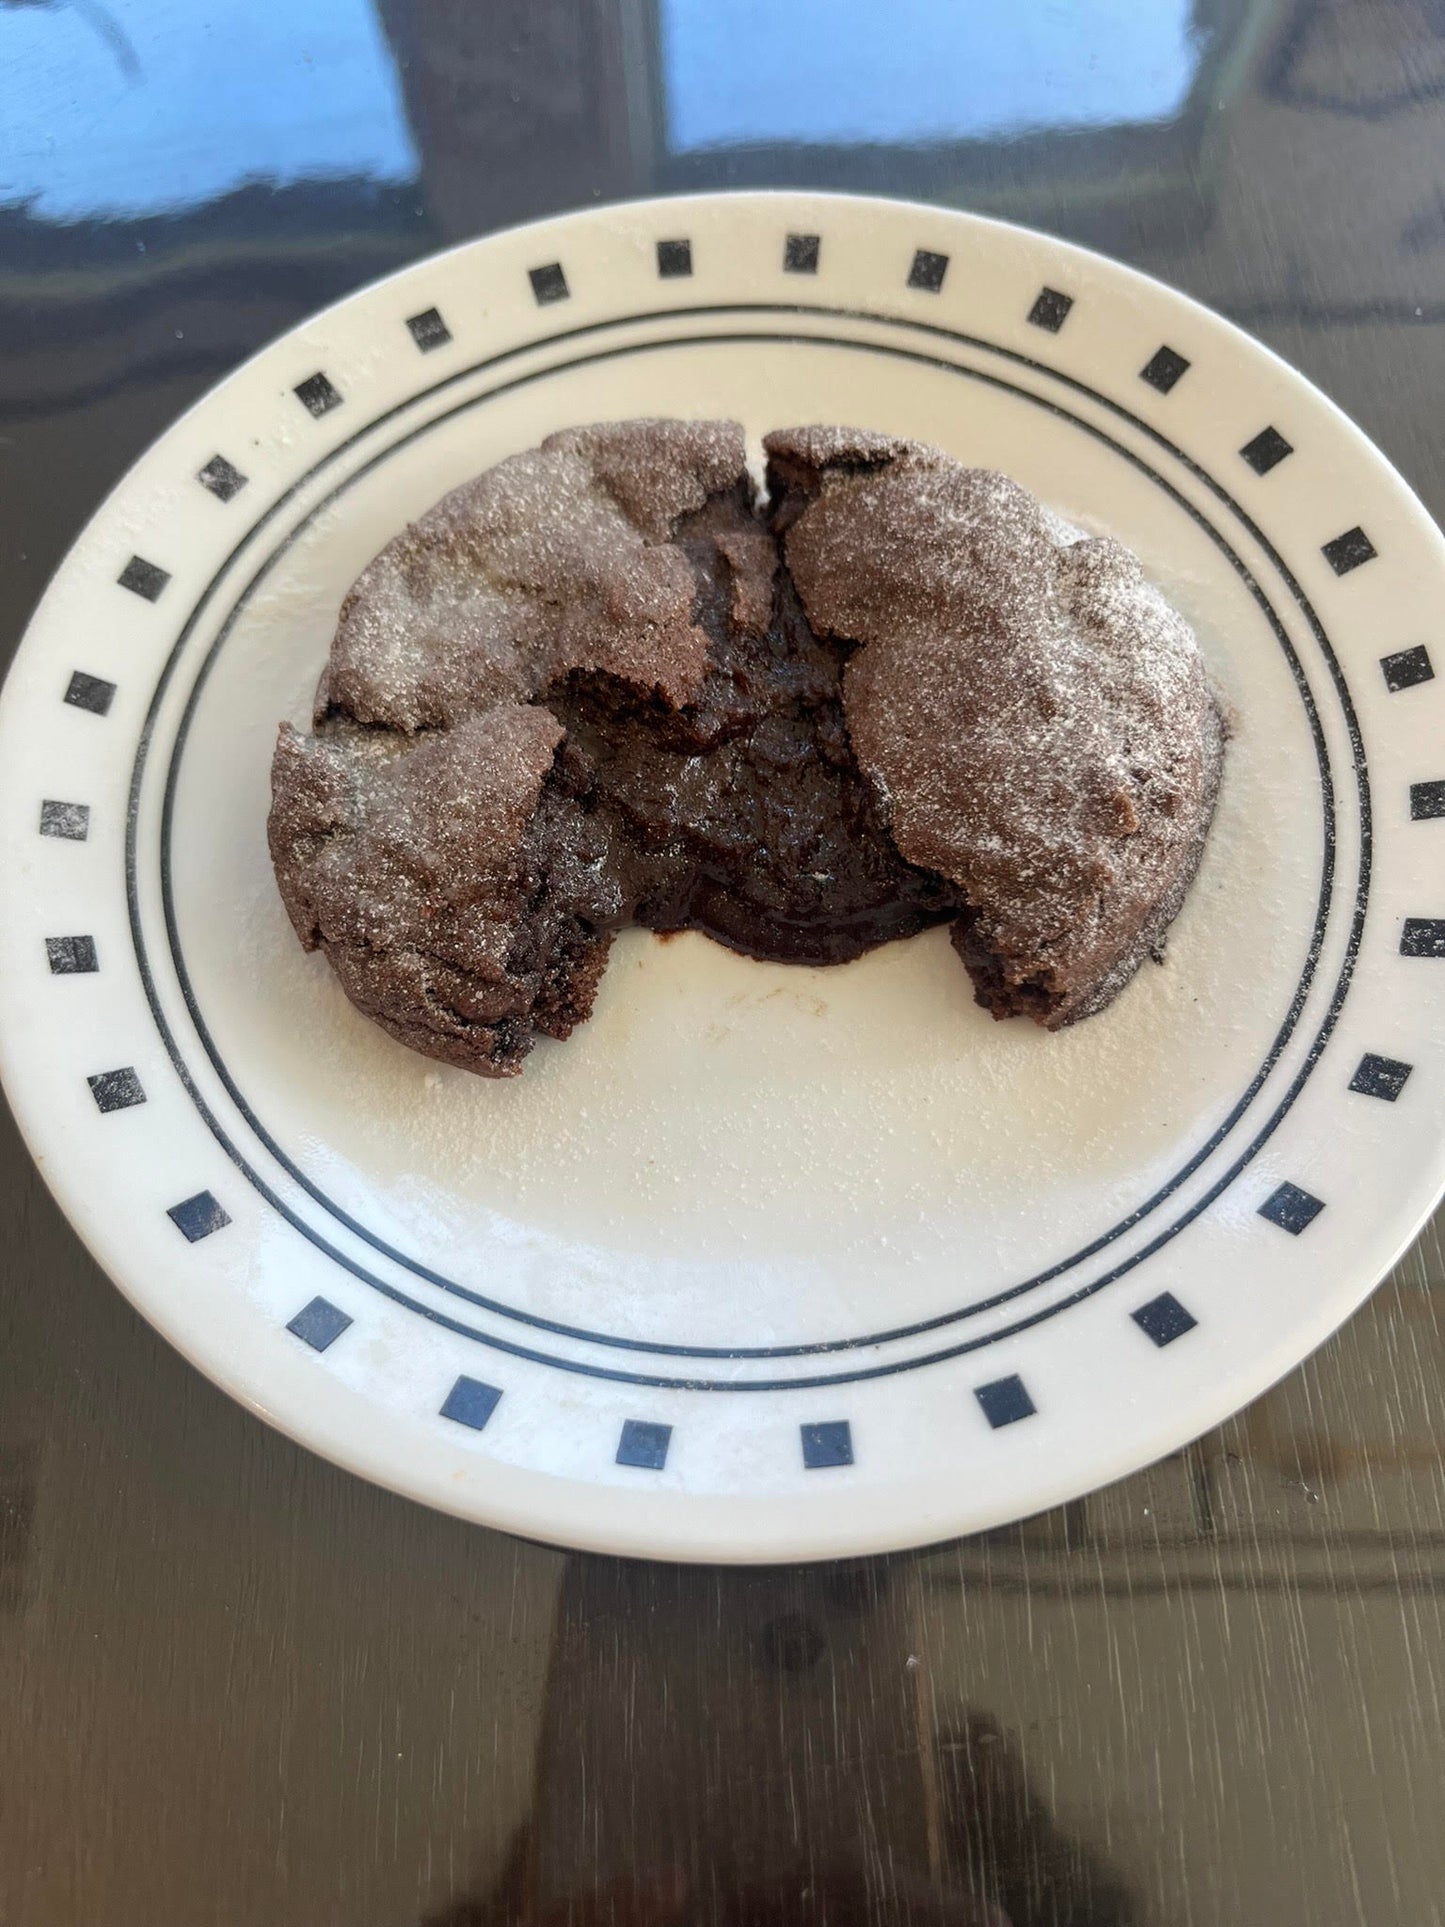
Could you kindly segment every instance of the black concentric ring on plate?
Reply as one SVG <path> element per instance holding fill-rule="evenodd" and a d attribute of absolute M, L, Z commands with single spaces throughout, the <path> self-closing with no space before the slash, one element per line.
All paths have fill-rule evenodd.
<path fill-rule="evenodd" d="M 132 933 L 147 999 L 168 1052 L 207 1126 L 251 1185 L 304 1237 L 358 1278 L 425 1317 L 497 1349 L 573 1372 L 629 1382 L 723 1390 L 793 1389 L 893 1374 L 959 1356 L 1036 1324 L 1112 1283 L 1178 1235 L 1232 1183 L 1273 1133 L 1315 1067 L 1342 1008 L 1357 954 L 1369 884 L 1370 830 L 1368 778 L 1358 724 L 1343 675 L 1318 615 L 1273 546 L 1229 492 L 1199 464 L 1130 411 L 1087 385 L 1007 348 L 958 331 L 881 315 L 795 304 L 756 303 L 638 313 L 544 337 L 456 372 L 373 419 L 306 471 L 245 531 L 194 606 L 162 671 L 142 730 L 132 778 L 127 828 L 126 881 Z M 161 1011 L 141 931 L 137 886 L 136 830 L 141 789 L 157 712 L 188 640 L 227 570 L 246 545 L 310 479 L 378 427 L 444 389 L 526 353 L 636 323 L 762 312 L 881 323 L 944 338 L 1047 375 L 1124 419 L 1174 457 L 1235 515 L 1279 571 L 1317 640 L 1341 703 L 1351 742 L 1361 810 L 1361 866 L 1345 959 L 1319 1032 L 1282 1102 L 1239 1159 L 1199 1202 L 1137 1253 L 1062 1300 L 991 1334 L 898 1362 L 806 1377 L 735 1382 L 614 1370 L 515 1344 L 423 1305 L 340 1252 L 285 1204 L 232 1144 L 200 1093 Z M 690 334 L 598 349 L 502 382 L 406 432 L 336 485 L 266 557 L 235 601 L 198 672 L 180 723 L 167 774 L 161 833 L 161 885 L 169 942 L 183 997 L 204 1048 L 233 1101 L 269 1152 L 319 1204 L 370 1246 L 449 1295 L 522 1324 L 600 1346 L 669 1357 L 731 1359 L 801 1357 L 870 1347 L 952 1325 L 1042 1286 L 1099 1253 L 1157 1208 L 1223 1141 L 1258 1092 L 1298 1023 L 1317 965 L 1332 898 L 1335 851 L 1334 793 L 1324 735 L 1307 680 L 1283 625 L 1253 574 L 1213 523 L 1140 456 L 1064 406 L 1002 377 L 905 346 L 809 333 L 795 335 L 760 329 Z M 313 517 L 396 451 L 451 417 L 510 390 L 594 361 L 722 342 L 803 343 L 915 360 L 1011 392 L 1103 442 L 1153 481 L 1210 536 L 1257 601 L 1286 656 L 1308 718 L 1320 765 L 1325 859 L 1315 922 L 1303 969 L 1277 1037 L 1249 1087 L 1207 1143 L 1142 1206 L 1073 1256 L 980 1301 L 916 1324 L 854 1338 L 766 1348 L 674 1346 L 594 1332 L 502 1305 L 406 1257 L 349 1216 L 297 1169 L 254 1114 L 208 1033 L 186 971 L 176 923 L 170 877 L 170 841 L 176 783 L 189 725 L 207 676 L 248 597 Z"/>

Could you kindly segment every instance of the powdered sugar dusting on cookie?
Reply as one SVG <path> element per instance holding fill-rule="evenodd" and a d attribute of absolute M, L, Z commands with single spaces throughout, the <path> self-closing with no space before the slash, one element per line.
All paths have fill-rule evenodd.
<path fill-rule="evenodd" d="M 1130 971 L 1163 933 L 1157 909 L 1172 915 L 1195 867 L 1216 790 L 1223 732 L 1193 636 L 1124 548 L 1109 538 L 1076 539 L 1019 486 L 995 472 L 967 470 L 926 449 L 899 444 L 879 466 L 808 469 L 817 430 L 768 438 L 795 498 L 784 515 L 786 559 L 814 626 L 858 646 L 844 680 L 852 745 L 886 799 L 893 836 L 905 856 L 958 882 L 971 906 L 967 954 L 998 972 L 1001 1004 L 1009 987 L 1032 986 L 1052 1000 L 1051 1022 L 1094 1009 L 1100 985 Z"/>
<path fill-rule="evenodd" d="M 273 766 L 272 854 L 283 898 L 303 944 L 323 947 L 353 1002 L 406 1044 L 493 1076 L 515 1073 L 537 1033 L 563 1037 L 589 1013 L 613 933 L 627 922 L 704 929 L 754 954 L 830 961 L 946 919 L 985 1005 L 1056 1025 L 1103 1007 L 1162 938 L 1196 869 L 1218 782 L 1223 728 L 1190 631 L 1119 543 L 1075 532 L 1004 475 L 963 468 L 934 448 L 844 427 L 791 429 L 768 437 L 769 521 L 755 518 L 741 430 L 731 423 L 631 422 L 565 431 L 455 490 L 381 552 L 348 594 L 318 697 L 315 736 L 283 730 Z"/>
<path fill-rule="evenodd" d="M 344 604 L 317 710 L 407 731 L 449 725 L 501 703 L 534 699 L 554 677 L 571 669 L 599 669 L 679 706 L 696 693 L 705 670 L 706 639 L 692 621 L 693 571 L 668 538 L 674 521 L 722 488 L 746 484 L 742 429 L 732 423 L 630 422 L 563 431 L 455 490 L 387 546 L 359 578 Z"/>

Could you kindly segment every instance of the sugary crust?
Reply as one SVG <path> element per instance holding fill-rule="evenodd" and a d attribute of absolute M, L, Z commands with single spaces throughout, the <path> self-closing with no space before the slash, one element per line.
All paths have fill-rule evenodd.
<path fill-rule="evenodd" d="M 1054 1028 L 1102 1008 L 1161 940 L 1196 870 L 1218 789 L 1224 742 L 1220 714 L 1191 631 L 1144 576 L 1137 558 L 1112 538 L 1059 539 L 1059 525 L 1026 490 L 996 472 L 967 469 L 921 444 L 809 428 L 766 437 L 786 563 L 814 629 L 852 646 L 843 683 L 853 751 L 880 793 L 896 846 L 908 861 L 952 879 L 969 906 L 957 939 L 984 1002 L 1004 1016 L 1022 1008 Z"/>
<path fill-rule="evenodd" d="M 281 894 L 303 945 L 324 950 L 355 1005 L 410 1048 L 488 1075 L 513 1075 L 538 1034 L 564 1036 L 589 1014 L 613 934 L 626 923 L 701 928 L 752 953 L 827 961 L 946 919 L 984 1006 L 1056 1027 L 1102 1009 L 1162 941 L 1197 867 L 1221 775 L 1224 729 L 1192 635 L 1119 543 L 1069 532 L 1018 485 L 915 443 L 847 428 L 805 427 L 769 435 L 767 516 L 756 515 L 737 423 L 638 421 L 565 431 L 455 490 L 378 554 L 345 599 L 309 737 L 283 727 L 274 759 L 270 845 Z"/>

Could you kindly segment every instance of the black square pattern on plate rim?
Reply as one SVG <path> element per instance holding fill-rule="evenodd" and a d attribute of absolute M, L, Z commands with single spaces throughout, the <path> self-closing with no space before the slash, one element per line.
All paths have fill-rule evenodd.
<path fill-rule="evenodd" d="M 88 839 L 90 805 L 53 799 L 42 799 L 39 821 L 39 834 L 46 837 L 81 842 Z"/>
<path fill-rule="evenodd" d="M 212 457 L 198 473 L 196 480 L 223 503 L 229 503 L 247 484 L 248 478 L 224 456 L 218 453 Z"/>
<path fill-rule="evenodd" d="M 662 278 L 678 278 L 692 276 L 693 270 L 690 238 L 679 237 L 670 239 L 659 239 L 656 243 L 656 258 L 658 275 Z"/>
<path fill-rule="evenodd" d="M 1310 1226 L 1326 1207 L 1324 1202 L 1303 1188 L 1289 1181 L 1283 1181 L 1258 1208 L 1258 1214 L 1279 1228 L 1297 1237 Z"/>
<path fill-rule="evenodd" d="M 1059 333 L 1074 304 L 1074 297 L 1064 292 L 1046 285 L 1039 292 L 1026 318 L 1030 324 L 1052 333 Z"/>
<path fill-rule="evenodd" d="M 1365 1053 L 1347 1087 L 1352 1092 L 1393 1103 L 1397 1100 L 1414 1068 L 1408 1063 L 1372 1053 Z"/>
<path fill-rule="evenodd" d="M 424 353 L 430 352 L 447 344 L 452 340 L 452 335 L 439 310 L 434 306 L 406 318 L 406 326 L 417 348 Z"/>
<path fill-rule="evenodd" d="M 1132 1320 L 1152 1341 L 1157 1347 L 1163 1348 L 1197 1327 L 1198 1321 L 1172 1292 L 1164 1291 L 1131 1312 Z"/>
<path fill-rule="evenodd" d="M 1427 648 L 1423 645 L 1416 645 L 1380 658 L 1380 665 L 1388 691 L 1394 694 L 1434 679 L 1434 670 Z"/>
<path fill-rule="evenodd" d="M 803 1462 L 806 1469 L 827 1469 L 854 1464 L 854 1451 L 849 1420 L 844 1420 L 805 1422 L 800 1425 L 800 1433 Z"/>
<path fill-rule="evenodd" d="M 343 397 L 323 371 L 318 371 L 295 386 L 294 393 L 309 413 L 315 418 L 320 418 L 340 405 Z"/>
<path fill-rule="evenodd" d="M 146 1095 L 134 1068 L 128 1066 L 113 1070 L 89 1075 L 86 1080 L 99 1111 L 105 1114 L 146 1103 Z"/>
<path fill-rule="evenodd" d="M 229 1215 L 210 1190 L 203 1190 L 168 1208 L 167 1214 L 190 1243 L 196 1243 L 232 1223 Z"/>
<path fill-rule="evenodd" d="M 1402 928 L 1399 947 L 1401 956 L 1418 959 L 1445 960 L 1445 918 L 1405 918 Z"/>
<path fill-rule="evenodd" d="M 354 1322 L 352 1318 L 329 1300 L 319 1295 L 310 1300 L 287 1323 L 287 1330 L 318 1353 L 327 1350 Z"/>
<path fill-rule="evenodd" d="M 139 555 L 132 555 L 117 577 L 118 584 L 145 600 L 153 603 L 157 600 L 171 579 L 169 571 Z"/>
<path fill-rule="evenodd" d="M 1336 576 L 1344 576 L 1376 557 L 1377 552 L 1372 542 L 1361 526 L 1356 525 L 1322 545 L 1322 553 Z"/>
<path fill-rule="evenodd" d="M 911 288 L 934 293 L 941 292 L 951 258 L 947 255 L 930 249 L 915 249 L 906 284 Z"/>
<path fill-rule="evenodd" d="M 107 716 L 117 689 L 116 684 L 82 671 L 72 671 L 63 699 L 66 704 L 102 717 Z"/>
<path fill-rule="evenodd" d="M 821 237 L 816 234 L 788 233 L 785 238 L 783 267 L 785 272 L 805 274 L 817 274 L 819 267 Z"/>
<path fill-rule="evenodd" d="M 539 305 L 549 305 L 570 297 L 570 290 L 561 262 L 553 261 L 528 270 L 529 279 L 535 301 Z"/>
<path fill-rule="evenodd" d="M 117 580 L 119 585 L 147 601 L 156 602 L 171 578 L 169 571 L 139 555 L 133 554 L 119 573 Z"/>
<path fill-rule="evenodd" d="M 1140 372 L 1141 378 L 1152 387 L 1162 394 L 1168 394 L 1188 370 L 1191 365 L 1190 361 L 1169 345 L 1165 344 L 1159 347 Z"/>
<path fill-rule="evenodd" d="M 1410 814 L 1413 821 L 1431 820 L 1445 817 L 1445 780 L 1433 779 L 1410 784 Z"/>
<path fill-rule="evenodd" d="M 654 1421 L 627 1419 L 622 1426 L 614 1460 L 618 1465 L 645 1470 L 661 1470 L 665 1468 L 673 1429 L 671 1425 Z"/>
<path fill-rule="evenodd" d="M 500 1388 L 462 1374 L 455 1381 L 440 1408 L 440 1415 L 473 1431 L 481 1431 L 486 1427 L 502 1397 Z"/>
<path fill-rule="evenodd" d="M 1037 1408 L 1022 1379 L 1017 1373 L 974 1387 L 974 1396 L 990 1426 L 995 1430 L 1035 1415 Z"/>
<path fill-rule="evenodd" d="M 94 938 L 90 934 L 45 938 L 45 946 L 50 972 L 55 975 L 90 974 L 98 971 L 98 954 Z"/>
<path fill-rule="evenodd" d="M 1240 449 L 1240 455 L 1252 470 L 1262 478 L 1295 451 L 1291 443 L 1272 425 L 1268 425 Z"/>

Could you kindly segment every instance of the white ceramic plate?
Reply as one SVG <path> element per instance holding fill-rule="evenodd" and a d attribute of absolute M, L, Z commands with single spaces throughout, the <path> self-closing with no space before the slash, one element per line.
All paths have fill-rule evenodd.
<path fill-rule="evenodd" d="M 263 1417 L 363 1475 L 470 1518 L 558 1542 L 662 1557 L 758 1560 L 863 1553 L 980 1529 L 1067 1499 L 1175 1448 L 1264 1389 L 1352 1311 L 1421 1225 L 1441 1186 L 1445 1091 L 1445 679 L 1443 542 L 1399 476 L 1323 396 L 1242 333 L 1158 284 L 1048 238 L 930 207 L 838 197 L 756 194 L 653 202 L 587 212 L 479 241 L 364 290 L 266 349 L 183 418 L 114 491 L 58 573 L 20 649 L 0 711 L 0 1041 L 6 1090 L 49 1185 L 103 1266 L 183 1353 Z M 364 1021 L 290 933 L 265 856 L 269 760 L 278 718 L 304 719 L 343 591 L 374 551 L 451 486 L 559 426 L 644 413 L 740 417 L 750 430 L 821 419 L 920 436 L 1017 477 L 1078 525 L 1119 534 L 1192 622 L 1237 719 L 1215 831 L 1163 968 L 1149 967 L 1107 1013 L 1055 1038 L 981 1013 L 941 930 L 832 971 L 760 966 L 698 939 L 620 941 L 594 1019 L 566 1046 L 541 1045 L 518 1082 L 493 1083 L 414 1057 Z"/>

